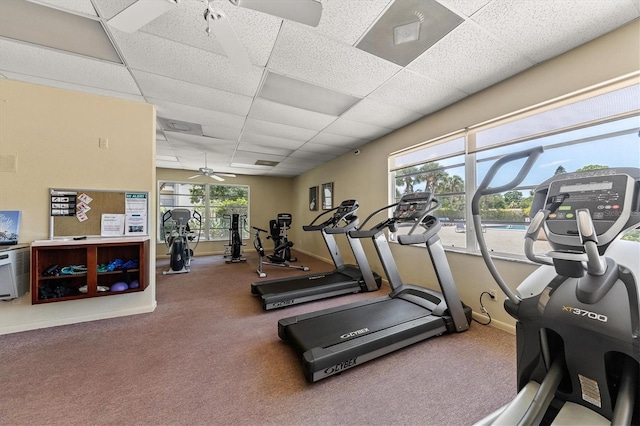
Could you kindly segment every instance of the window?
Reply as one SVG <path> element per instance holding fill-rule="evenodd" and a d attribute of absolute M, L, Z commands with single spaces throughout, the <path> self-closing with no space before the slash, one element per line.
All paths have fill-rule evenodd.
<path fill-rule="evenodd" d="M 477 250 L 477 243 L 473 232 L 466 232 L 472 224 L 466 200 L 471 198 L 492 164 L 505 154 L 540 145 L 545 146 L 545 151 L 520 186 L 504 193 L 483 197 L 480 207 L 484 225 L 483 235 L 491 251 L 513 255 L 523 255 L 523 239 L 528 225 L 533 191 L 540 183 L 556 174 L 605 167 L 640 167 L 640 85 L 635 80 L 598 93 L 584 94 L 523 112 L 493 123 L 479 125 L 449 136 L 391 155 L 389 163 L 392 180 L 395 184 L 391 198 L 397 199 L 403 194 L 432 186 L 441 205 L 435 213 L 444 225 L 440 234 L 444 246 Z M 506 166 L 493 183 L 494 187 L 510 181 L 524 161 Z M 547 251 L 550 247 L 543 241 L 538 241 L 539 251 Z M 637 232 L 626 238 L 633 240 Z"/>
<path fill-rule="evenodd" d="M 460 225 L 464 225 L 466 216 L 465 211 L 466 202 L 465 189 L 465 175 L 464 136 L 455 135 L 437 142 L 432 146 L 403 154 L 393 159 L 392 167 L 396 167 L 393 176 L 395 189 L 394 202 L 398 202 L 402 195 L 413 192 L 432 190 L 436 195 L 441 207 L 432 214 L 439 218 L 445 228 L 440 234 L 443 244 L 461 248 L 467 247 L 465 234 L 454 232 Z"/>
<path fill-rule="evenodd" d="M 242 238 L 249 238 L 249 220 L 248 213 L 249 187 L 244 185 L 196 184 L 188 183 L 159 181 L 159 228 L 158 239 L 162 243 L 164 234 L 162 227 L 162 217 L 165 212 L 177 208 L 186 208 L 192 212 L 192 218 L 189 224 L 191 231 L 197 233 L 202 241 L 208 241 L 229 240 L 230 219 L 232 214 L 239 214 L 246 217 L 246 222 L 241 222 L 240 227 Z M 194 218 L 193 212 L 197 212 L 202 218 L 200 222 Z"/>

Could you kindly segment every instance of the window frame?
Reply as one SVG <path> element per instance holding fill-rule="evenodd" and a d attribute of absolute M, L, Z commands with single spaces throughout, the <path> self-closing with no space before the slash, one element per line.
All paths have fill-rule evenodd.
<path fill-rule="evenodd" d="M 478 147 L 476 143 L 478 134 L 483 131 L 490 130 L 541 114 L 549 113 L 574 104 L 580 109 L 580 102 L 593 100 L 602 95 L 614 94 L 617 90 L 630 88 L 635 92 L 640 86 L 640 80 L 637 73 L 632 76 L 622 78 L 563 96 L 486 121 L 455 132 L 450 133 L 389 154 L 388 163 L 389 189 L 388 198 L 391 203 L 396 201 L 396 179 L 398 171 L 409 167 L 417 167 L 461 155 L 457 153 L 432 157 L 427 161 L 405 164 L 396 167 L 399 158 L 406 155 L 436 148 L 440 145 L 453 140 L 463 135 L 464 140 L 465 220 L 466 229 L 472 231 L 473 224 L 470 203 L 466 200 L 471 200 L 477 188 L 478 166 L 479 162 L 491 161 L 505 154 L 498 154 L 478 160 L 478 154 L 505 147 L 513 146 L 516 152 L 518 144 L 591 127 L 632 117 L 640 117 L 640 108 L 635 110 L 636 104 L 632 102 L 630 110 L 597 119 L 592 119 L 557 128 L 538 131 L 534 128 L 532 133 Z M 551 143 L 545 147 L 550 150 L 612 137 L 613 133 L 605 133 L 600 135 L 562 142 Z M 466 248 L 455 247 L 442 241 L 446 249 L 475 254 L 479 253 L 475 232 L 466 232 Z M 526 259 L 523 254 L 504 252 L 495 252 L 499 256 L 520 260 Z M 536 186 L 523 185 L 516 190 L 528 190 Z M 618 132 L 623 135 L 633 132 Z"/>
<path fill-rule="evenodd" d="M 162 184 L 200 186 L 204 186 L 203 206 L 183 205 L 174 205 L 169 209 L 180 208 L 186 208 L 192 211 L 202 209 L 202 230 L 199 242 L 220 242 L 229 240 L 229 231 L 228 227 L 220 227 L 212 228 L 212 211 L 217 207 L 211 205 L 211 187 L 225 186 L 226 187 L 239 187 L 246 188 L 247 193 L 246 198 L 247 203 L 246 208 L 246 228 L 240 230 L 243 239 L 250 239 L 250 194 L 251 190 L 250 185 L 246 184 L 216 183 L 183 181 L 177 180 L 157 180 L 158 193 L 157 204 L 158 224 L 157 229 L 158 233 L 157 238 L 157 243 L 164 243 L 164 232 L 162 228 L 162 208 L 168 208 L 168 206 L 162 204 Z M 212 233 L 212 229 L 222 230 L 222 237 L 215 237 Z M 189 194 L 174 194 L 170 197 L 187 197 L 192 196 Z"/>

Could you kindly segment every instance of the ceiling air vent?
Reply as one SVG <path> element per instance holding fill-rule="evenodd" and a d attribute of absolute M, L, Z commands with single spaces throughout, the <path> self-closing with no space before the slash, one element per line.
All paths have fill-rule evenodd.
<path fill-rule="evenodd" d="M 202 136 L 203 134 L 202 126 L 200 124 L 187 122 L 176 120 L 160 117 L 157 118 L 157 119 L 163 131 L 181 132 L 180 133 Z"/>
<path fill-rule="evenodd" d="M 279 164 L 280 163 L 275 161 L 261 160 L 257 160 L 255 163 L 255 165 L 264 166 L 271 166 L 271 167 L 275 166 Z"/>

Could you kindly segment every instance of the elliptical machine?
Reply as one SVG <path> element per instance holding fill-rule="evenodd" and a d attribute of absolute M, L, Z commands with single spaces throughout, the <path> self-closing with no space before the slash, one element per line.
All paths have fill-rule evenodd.
<path fill-rule="evenodd" d="M 229 244 L 225 246 L 225 251 L 224 255 L 226 263 L 232 263 L 245 262 L 247 258 L 242 256 L 242 247 L 247 244 L 242 243 L 242 238 L 240 232 L 240 221 L 242 220 L 244 224 L 244 228 L 246 228 L 246 215 L 242 215 L 236 213 L 222 216 L 230 221 L 229 236 Z"/>
<path fill-rule="evenodd" d="M 604 424 L 627 425 L 640 423 L 640 409 L 638 404 L 640 381 L 640 304 L 638 280 L 640 276 L 640 243 L 619 240 L 620 235 L 640 224 L 640 168 L 614 168 L 563 174 L 548 179 L 535 190 L 531 213 L 535 212 L 525 236 L 525 255 L 532 261 L 542 265 L 518 286 L 515 293 L 506 285 L 492 261 L 482 235 L 479 202 L 481 196 L 503 192 L 516 187 L 524 178 L 543 149 L 535 148 L 500 158 L 490 169 L 473 198 L 472 209 L 475 231 L 483 257 L 493 277 L 507 297 L 504 304 L 505 310 L 516 319 L 518 394 L 514 400 L 481 421 L 476 425 L 529 424 Z M 528 159 L 517 177 L 508 184 L 493 188 L 488 186 L 504 164 L 523 158 Z M 553 250 L 543 255 L 534 252 L 534 244 L 542 228 Z"/>
<path fill-rule="evenodd" d="M 165 211 L 162 217 L 162 224 L 165 235 L 165 243 L 168 249 L 167 254 L 170 255 L 170 269 L 162 272 L 164 275 L 169 274 L 188 273 L 191 260 L 193 253 L 199 242 L 202 225 L 202 216 L 194 210 L 193 215 L 193 219 L 198 223 L 198 231 L 196 235 L 190 228 L 189 222 L 192 218 L 190 210 L 181 208 Z M 192 250 L 188 243 L 192 240 L 196 239 L 196 244 Z"/>

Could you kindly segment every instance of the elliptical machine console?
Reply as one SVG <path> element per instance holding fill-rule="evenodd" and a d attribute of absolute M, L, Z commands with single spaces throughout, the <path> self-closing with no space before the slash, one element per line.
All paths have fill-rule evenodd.
<path fill-rule="evenodd" d="M 543 265 L 518 286 L 515 293 L 506 286 L 490 257 L 481 232 L 478 202 L 480 196 L 505 191 L 518 185 L 527 174 L 542 149 L 537 148 L 507 156 L 497 161 L 487 174 L 472 202 L 476 235 L 484 258 L 493 276 L 508 297 L 505 301 L 505 310 L 516 319 L 518 396 L 509 404 L 481 421 L 479 425 L 502 424 L 640 424 L 640 409 L 638 405 L 640 382 L 640 304 L 638 280 L 640 273 L 640 244 L 633 242 L 619 241 L 619 235 L 640 224 L 640 168 L 617 168 L 572 173 L 555 176 L 542 183 L 535 191 L 531 212 L 535 212 L 525 236 L 525 253 L 530 260 Z M 498 188 L 489 188 L 489 183 L 503 165 L 520 158 L 529 158 L 515 181 Z M 534 244 L 542 228 L 553 251 L 546 253 L 534 253 Z"/>

